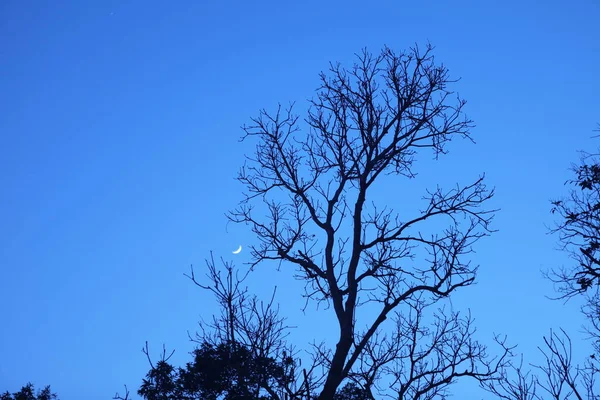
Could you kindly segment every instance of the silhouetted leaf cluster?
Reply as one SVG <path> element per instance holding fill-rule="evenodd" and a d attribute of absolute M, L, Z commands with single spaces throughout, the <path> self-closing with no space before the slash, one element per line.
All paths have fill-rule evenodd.
<path fill-rule="evenodd" d="M 5 393 L 0 395 L 0 400 L 59 400 L 56 394 L 51 392 L 50 386 L 46 386 L 46 387 L 36 392 L 33 384 L 29 383 L 22 387 L 20 391 L 10 394 L 7 390 Z"/>
<path fill-rule="evenodd" d="M 557 285 L 561 298 L 568 298 L 584 293 L 592 297 L 592 302 L 597 295 L 597 290 L 600 283 L 600 161 L 597 154 L 583 153 L 579 165 L 572 167 L 576 178 L 566 182 L 571 187 L 568 196 L 558 200 L 552 201 L 552 213 L 557 214 L 560 218 L 552 232 L 557 233 L 563 249 L 570 253 L 576 263 L 566 268 L 552 271 L 549 276 Z M 588 290 L 596 288 L 593 293 Z"/>
<path fill-rule="evenodd" d="M 154 365 L 147 374 L 138 392 L 145 400 L 268 400 L 283 399 L 281 388 L 289 376 L 289 361 L 278 362 L 272 358 L 255 356 L 249 349 L 239 343 L 233 344 L 223 343 L 216 345 L 206 342 L 192 352 L 193 360 L 183 368 L 175 368 L 166 360 L 161 360 Z M 355 384 L 350 383 L 340 390 L 334 400 L 363 400 L 370 399 L 365 392 Z"/>

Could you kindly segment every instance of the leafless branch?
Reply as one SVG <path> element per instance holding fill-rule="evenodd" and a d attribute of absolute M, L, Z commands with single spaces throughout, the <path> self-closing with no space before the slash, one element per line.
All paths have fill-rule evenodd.
<path fill-rule="evenodd" d="M 129 400 L 129 393 L 128 389 L 126 385 L 124 385 L 125 389 L 125 397 L 120 396 L 118 392 L 117 392 L 113 398 L 113 400 Z"/>

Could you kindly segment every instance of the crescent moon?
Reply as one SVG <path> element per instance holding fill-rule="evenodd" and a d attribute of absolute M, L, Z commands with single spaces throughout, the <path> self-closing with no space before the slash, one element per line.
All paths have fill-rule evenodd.
<path fill-rule="evenodd" d="M 234 254 L 239 254 L 241 252 L 242 248 L 241 244 L 238 249 L 232 252 Z"/>

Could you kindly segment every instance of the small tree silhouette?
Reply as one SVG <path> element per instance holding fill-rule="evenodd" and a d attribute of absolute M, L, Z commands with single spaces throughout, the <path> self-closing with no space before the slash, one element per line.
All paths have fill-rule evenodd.
<path fill-rule="evenodd" d="M 16 392 L 11 395 L 8 391 L 0 395 L 0 400 L 59 400 L 56 394 L 51 392 L 50 386 L 47 386 L 41 390 L 35 392 L 34 385 L 30 383 L 26 384 L 28 385 L 23 386 L 19 392 Z"/>

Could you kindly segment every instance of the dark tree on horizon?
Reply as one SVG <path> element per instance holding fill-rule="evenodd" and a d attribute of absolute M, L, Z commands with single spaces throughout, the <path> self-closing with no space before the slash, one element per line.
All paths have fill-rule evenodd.
<path fill-rule="evenodd" d="M 57 394 L 52 392 L 49 385 L 40 390 L 36 392 L 33 383 L 29 383 L 22 387 L 21 390 L 12 394 L 7 391 L 0 395 L 0 400 L 59 400 Z"/>
<path fill-rule="evenodd" d="M 332 399 L 342 382 L 349 380 L 373 397 L 383 376 L 392 377 L 391 389 L 398 398 L 428 399 L 445 394 L 449 385 L 464 376 L 483 381 L 495 378 L 510 351 L 500 339 L 501 353 L 497 358 L 488 357 L 485 346 L 474 340 L 471 316 L 440 310 L 438 301 L 475 282 L 477 266 L 471 265 L 469 255 L 475 242 L 493 232 L 489 226 L 494 212 L 485 207 L 494 192 L 486 188 L 483 176 L 448 189 L 437 187 L 425 193 L 421 209 L 409 209 L 403 205 L 402 191 L 411 191 L 411 184 L 416 175 L 417 158 L 429 154 L 435 159 L 446 153 L 448 143 L 453 139 L 469 139 L 473 123 L 462 113 L 465 102 L 449 89 L 453 83 L 445 66 L 435 62 L 430 45 L 423 50 L 416 47 L 398 54 L 386 47 L 378 55 L 363 51 L 351 69 L 332 63 L 328 72 L 321 75 L 316 97 L 304 119 L 295 114 L 293 106 L 278 109 L 273 113 L 263 110 L 245 129 L 244 139 L 256 140 L 256 150 L 241 170 L 238 179 L 245 187 L 245 197 L 240 206 L 228 215 L 231 221 L 250 225 L 259 243 L 251 248 L 251 268 L 268 261 L 275 261 L 304 282 L 307 302 L 326 303 L 337 323 L 336 346 L 315 345 L 312 355 L 325 372 L 319 377 L 313 369 L 313 381 L 322 382 L 318 399 Z M 369 195 L 385 175 L 395 177 L 396 186 L 385 203 L 373 203 Z M 367 303 L 378 310 L 371 320 L 357 319 L 357 311 Z"/>

